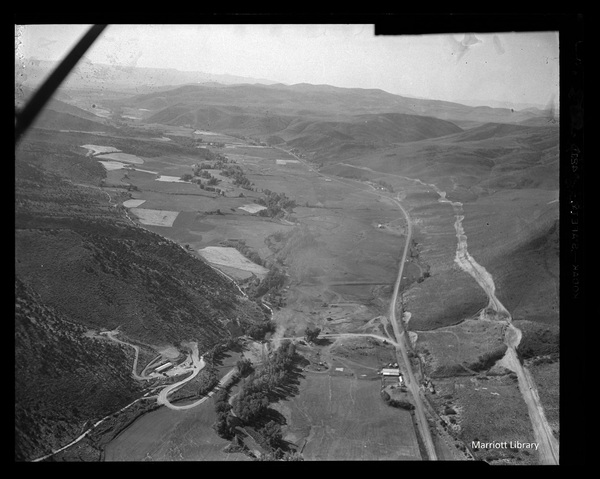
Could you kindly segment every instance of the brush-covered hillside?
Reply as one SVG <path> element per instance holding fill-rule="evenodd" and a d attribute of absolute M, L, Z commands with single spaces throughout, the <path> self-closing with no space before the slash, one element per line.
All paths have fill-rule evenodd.
<path fill-rule="evenodd" d="M 64 445 L 81 434 L 82 428 L 123 407 L 141 395 L 142 387 L 131 378 L 131 359 L 120 346 L 108 341 L 92 338 L 86 334 L 87 328 L 70 320 L 57 309 L 46 305 L 39 295 L 17 277 L 15 287 L 15 461 L 29 460 L 43 455 Z"/>
<path fill-rule="evenodd" d="M 46 303 L 58 308 L 74 321 L 98 329 L 108 329 L 120 326 L 120 330 L 132 337 L 152 343 L 168 343 L 185 340 L 198 340 L 201 345 L 208 346 L 229 335 L 227 325 L 235 318 L 252 320 L 263 315 L 254 303 L 247 302 L 229 280 L 216 272 L 206 263 L 165 238 L 132 224 L 122 207 L 118 207 L 116 193 L 104 191 L 96 185 L 103 172 L 102 166 L 86 158 L 83 150 L 79 155 L 45 144 L 43 152 L 27 142 L 18 151 L 16 164 L 15 227 L 16 275 L 37 292 Z M 68 165 L 76 172 L 76 165 L 96 181 L 66 178 L 55 174 L 57 163 Z"/>
<path fill-rule="evenodd" d="M 118 201 L 127 198 L 127 192 L 106 191 L 98 186 L 105 175 L 104 167 L 86 156 L 86 150 L 79 147 L 85 135 L 72 144 L 62 143 L 42 130 L 32 131 L 16 150 L 15 173 L 15 392 L 16 433 L 15 456 L 17 460 L 30 460 L 76 438 L 87 424 L 121 408 L 141 396 L 140 387 L 130 377 L 133 357 L 131 348 L 121 348 L 106 340 L 92 338 L 97 332 L 118 329 L 121 338 L 158 350 L 190 341 L 196 341 L 201 353 L 267 319 L 261 308 L 244 297 L 232 282 L 175 243 L 133 224 Z"/>
<path fill-rule="evenodd" d="M 340 162 L 373 169 L 380 172 L 420 179 L 425 182 L 434 183 L 447 192 L 450 199 L 463 201 L 499 190 L 522 189 L 527 188 L 553 190 L 558 190 L 558 127 L 554 125 L 544 126 L 532 126 L 492 123 L 440 137 L 389 146 L 376 151 L 338 156 L 318 156 L 326 171 L 340 172 Z"/>

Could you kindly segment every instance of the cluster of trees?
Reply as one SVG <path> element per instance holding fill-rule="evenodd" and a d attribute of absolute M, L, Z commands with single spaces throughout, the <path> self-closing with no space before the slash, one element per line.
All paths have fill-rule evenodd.
<path fill-rule="evenodd" d="M 245 377 L 249 375 L 254 369 L 250 360 L 246 358 L 241 358 L 243 359 L 238 360 L 236 364 L 237 369 L 241 378 Z"/>
<path fill-rule="evenodd" d="M 214 169 L 212 164 L 210 163 L 202 163 L 200 164 L 195 164 L 193 168 L 193 175 L 196 176 L 200 176 L 202 170 L 213 169 Z"/>
<path fill-rule="evenodd" d="M 263 416 L 269 404 L 269 394 L 284 385 L 287 375 L 292 366 L 296 356 L 296 350 L 295 345 L 291 342 L 287 341 L 274 351 L 270 357 L 245 380 L 239 393 L 235 398 L 233 402 L 233 412 L 244 424 L 251 425 Z M 268 436 L 272 436 L 271 431 L 268 430 Z"/>
<path fill-rule="evenodd" d="M 224 156 L 218 153 L 215 153 L 209 149 L 204 147 L 202 148 L 198 148 L 197 151 L 200 156 L 205 159 L 209 161 L 222 161 L 226 158 Z"/>
<path fill-rule="evenodd" d="M 256 289 L 253 294 L 254 297 L 261 297 L 268 294 L 272 295 L 278 292 L 283 286 L 285 284 L 286 276 L 284 271 L 278 267 L 274 265 L 269 271 L 265 277 L 260 283 Z"/>
<path fill-rule="evenodd" d="M 317 327 L 312 328 L 308 325 L 305 330 L 305 337 L 306 341 L 310 343 L 315 341 L 321 331 L 321 329 Z"/>
<path fill-rule="evenodd" d="M 253 183 L 246 177 L 241 167 L 234 165 L 223 167 L 220 173 L 224 176 L 233 178 L 233 183 L 236 185 L 248 190 L 252 190 Z"/>
<path fill-rule="evenodd" d="M 235 435 L 235 428 L 236 424 L 235 417 L 230 414 L 232 407 L 229 403 L 229 389 L 220 389 L 214 396 L 214 402 L 217 419 L 213 426 L 213 428 L 218 435 L 223 438 L 229 440 L 233 439 Z"/>
<path fill-rule="evenodd" d="M 256 299 L 263 297 L 273 305 L 281 307 L 286 303 L 281 293 L 281 290 L 285 283 L 287 277 L 284 271 L 276 264 L 272 264 L 269 271 L 263 280 L 259 280 L 258 278 L 250 279 L 246 282 L 244 288 L 249 297 Z M 257 264 L 266 267 L 268 266 L 267 261 L 263 260 L 259 254 L 246 245 L 245 240 L 227 240 L 220 243 L 220 245 L 228 247 L 234 247 L 247 258 Z M 254 332 L 259 334 L 259 331 Z"/>
<path fill-rule="evenodd" d="M 254 324 L 249 326 L 245 329 L 245 333 L 251 337 L 256 340 L 260 340 L 264 339 L 266 335 L 275 331 L 275 325 L 273 321 L 269 320 L 269 321 L 262 322 L 258 324 Z"/>
<path fill-rule="evenodd" d="M 200 170 L 198 175 L 186 173 L 179 178 L 184 181 L 190 181 L 198 184 L 201 189 L 205 189 L 211 191 L 216 191 L 216 189 L 212 187 L 222 181 L 212 175 L 208 171 Z M 202 181 L 202 179 L 206 179 L 205 185 Z M 193 172 L 196 173 L 196 171 Z"/>
<path fill-rule="evenodd" d="M 239 376 L 246 377 L 240 391 L 230 404 L 229 388 L 225 388 L 217 392 L 214 397 L 214 402 L 217 419 L 212 428 L 220 437 L 240 443 L 236 433 L 236 427 L 241 427 L 257 441 L 267 452 L 266 457 L 272 459 L 295 460 L 301 460 L 298 454 L 286 453 L 281 450 L 285 448 L 280 424 L 272 420 L 264 421 L 264 415 L 270 403 L 269 394 L 284 384 L 286 376 L 291 369 L 296 358 L 296 352 L 295 345 L 288 341 L 280 346 L 262 365 L 253 370 L 251 361 L 242 358 L 237 364 Z"/>
<path fill-rule="evenodd" d="M 273 218 L 283 216 L 286 210 L 291 210 L 296 206 L 296 202 L 292 199 L 288 198 L 284 193 L 273 192 L 267 189 L 263 190 L 266 198 L 259 198 L 254 201 L 257 203 L 268 208 L 264 210 L 262 210 L 257 214 L 260 216 L 265 216 Z"/>
<path fill-rule="evenodd" d="M 377 183 L 388 191 L 392 193 L 394 192 L 393 186 L 385 181 L 383 180 L 378 180 Z"/>
<path fill-rule="evenodd" d="M 493 350 L 484 353 L 477 358 L 477 361 L 469 365 L 468 364 L 468 368 L 476 372 L 486 371 L 496 364 L 496 362 L 503 358 L 506 352 L 507 346 L 503 344 L 502 345 Z"/>
<path fill-rule="evenodd" d="M 255 277 L 247 280 L 244 286 L 244 290 L 249 297 L 255 300 L 261 298 L 269 302 L 271 306 L 282 307 L 285 305 L 285 299 L 283 295 L 282 288 L 284 285 L 287 277 L 283 270 L 276 264 L 272 264 L 269 271 L 265 277 L 261 280 Z"/>
<path fill-rule="evenodd" d="M 414 410 L 415 408 L 413 404 L 406 400 L 402 400 L 390 397 L 388 393 L 382 390 L 381 396 L 385 403 L 390 406 L 407 410 Z"/>

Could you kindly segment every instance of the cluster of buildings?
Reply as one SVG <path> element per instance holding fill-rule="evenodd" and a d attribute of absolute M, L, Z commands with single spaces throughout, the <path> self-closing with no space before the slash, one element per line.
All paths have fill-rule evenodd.
<path fill-rule="evenodd" d="M 385 367 L 377 374 L 381 374 L 382 378 L 382 382 L 384 386 L 391 382 L 393 384 L 397 383 L 402 386 L 404 383 L 403 377 L 401 373 L 397 363 L 390 363 Z"/>

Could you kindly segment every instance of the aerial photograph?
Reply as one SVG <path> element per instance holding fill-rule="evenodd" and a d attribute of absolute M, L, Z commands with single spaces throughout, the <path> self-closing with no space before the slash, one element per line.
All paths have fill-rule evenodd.
<path fill-rule="evenodd" d="M 15 462 L 310 461 L 473 461 L 496 465 L 560 465 L 560 273 L 559 210 L 560 32 L 552 30 L 377 34 L 375 24 L 355 22 L 309 23 L 78 24 L 15 23 L 15 265 Z"/>

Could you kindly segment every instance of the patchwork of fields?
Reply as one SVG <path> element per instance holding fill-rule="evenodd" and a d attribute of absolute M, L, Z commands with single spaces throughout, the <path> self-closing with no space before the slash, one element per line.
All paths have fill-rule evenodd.
<path fill-rule="evenodd" d="M 136 127 L 151 128 L 161 152 L 153 155 L 152 146 L 129 152 L 124 145 L 99 145 L 88 143 L 79 146 L 87 150 L 86 160 L 99 162 L 106 170 L 103 191 L 133 214 L 128 216 L 146 228 L 175 241 L 222 272 L 238 280 L 265 277 L 274 264 L 286 270 L 285 307 L 274 311 L 276 345 L 283 336 L 301 338 L 307 326 L 319 326 L 323 333 L 385 335 L 391 293 L 408 229 L 392 197 L 402 200 L 412 218 L 413 235 L 400 284 L 400 300 L 415 352 L 411 351 L 421 386 L 434 379 L 438 393 L 424 392 L 456 440 L 533 439 L 518 387 L 503 368 L 485 369 L 491 355 L 502 355 L 504 344 L 504 324 L 476 319 L 488 299 L 475 280 L 455 265 L 457 219 L 448 204 L 441 201 L 436 186 L 395 174 L 397 157 L 407 156 L 403 172 L 443 186 L 453 198 L 465 201 L 463 226 L 469 237 L 470 252 L 490 267 L 511 310 L 524 315 L 543 317 L 550 302 L 558 307 L 551 281 L 537 288 L 536 277 L 557 278 L 557 271 L 543 251 L 546 246 L 552 247 L 556 220 L 553 189 L 503 190 L 490 178 L 479 186 L 476 174 L 492 176 L 493 169 L 509 168 L 473 154 L 465 155 L 458 170 L 445 165 L 432 175 L 416 153 L 437 161 L 435 149 L 456 148 L 439 140 L 436 148 L 398 146 L 382 157 L 377 151 L 367 162 L 322 164 L 320 170 L 281 149 L 219 133 L 182 126 L 136 123 Z M 387 405 L 382 398 L 377 370 L 396 358 L 386 342 L 386 348 L 344 338 L 322 340 L 325 347 L 308 346 L 300 349 L 311 366 L 304 369 L 298 394 L 270 405 L 281 414 L 284 440 L 295 446 L 305 460 L 420 460 L 422 456 L 411 412 Z M 247 455 L 223 453 L 228 442 L 217 437 L 212 428 L 216 418 L 212 400 L 187 412 L 160 409 L 138 419 L 106 447 L 106 460 L 248 460 Z M 241 167 L 246 180 L 243 189 L 222 166 L 202 167 L 218 185 L 218 191 L 184 180 L 213 154 Z M 296 203 L 279 217 L 263 216 L 270 191 L 285 195 Z M 518 272 L 502 258 L 512 251 L 533 270 Z M 557 366 L 538 364 L 535 371 L 541 382 L 548 383 Z M 262 260 L 257 264 L 229 245 L 239 240 Z M 545 395 L 554 425 L 558 431 L 557 395 Z M 533 464 L 537 457 L 514 453 L 499 458 Z M 138 119 L 150 110 L 130 108 L 122 118 Z M 166 150 L 167 145 L 185 145 L 184 153 Z M 497 456 L 478 453 L 478 458 L 497 460 Z M 521 205 L 517 215 L 510 208 L 516 202 Z M 511 282 L 530 285 L 520 291 Z M 442 457 L 454 457 L 449 445 Z M 441 449 L 442 435 L 433 438 Z M 537 303 L 526 295 L 539 295 Z"/>

